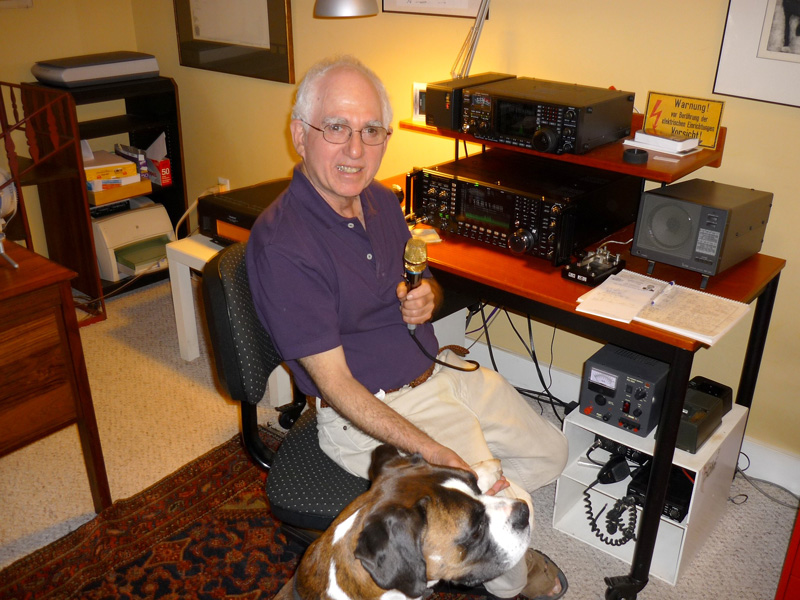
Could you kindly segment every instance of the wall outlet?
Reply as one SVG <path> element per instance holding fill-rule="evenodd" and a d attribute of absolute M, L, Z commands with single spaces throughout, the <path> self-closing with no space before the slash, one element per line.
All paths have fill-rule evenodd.
<path fill-rule="evenodd" d="M 228 178 L 218 177 L 218 192 L 225 192 L 230 191 L 230 182 Z"/>

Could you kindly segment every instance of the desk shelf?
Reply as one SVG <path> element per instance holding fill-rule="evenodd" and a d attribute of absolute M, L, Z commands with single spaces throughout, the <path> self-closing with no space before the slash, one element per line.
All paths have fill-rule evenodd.
<path fill-rule="evenodd" d="M 716 147 L 712 149 L 704 149 L 699 152 L 680 158 L 677 162 L 662 161 L 654 159 L 655 153 L 651 152 L 647 163 L 640 165 L 625 163 L 622 157 L 625 147 L 622 140 L 600 146 L 584 154 L 562 154 L 542 153 L 537 151 L 479 139 L 469 134 L 439 128 L 408 120 L 399 122 L 400 129 L 468 142 L 489 147 L 503 148 L 526 154 L 558 161 L 571 163 L 630 175 L 666 184 L 672 183 L 705 166 L 719 167 L 722 161 L 727 132 L 727 128 L 721 126 Z M 636 113 L 632 119 L 632 132 L 642 128 L 643 115 Z"/>
<path fill-rule="evenodd" d="M 701 549 L 704 542 L 723 514 L 736 465 L 748 411 L 745 407 L 734 404 L 722 423 L 695 455 L 676 449 L 672 464 L 683 468 L 693 477 L 694 484 L 688 512 L 681 523 L 664 516 L 661 517 L 650 570 L 650 574 L 674 585 L 680 574 Z M 563 430 L 569 442 L 569 455 L 567 466 L 557 482 L 553 522 L 554 528 L 630 564 L 633 557 L 634 545 L 633 540 L 621 546 L 611 546 L 602 542 L 590 529 L 582 492 L 596 479 L 598 469 L 584 465 L 579 459 L 584 458 L 597 434 L 651 456 L 655 448 L 655 430 L 644 438 L 588 417 L 576 409 L 565 419 Z M 596 517 L 604 505 L 612 506 L 616 500 L 626 495 L 629 479 L 613 484 L 597 484 L 590 493 L 594 513 Z M 610 457 L 606 451 L 599 449 L 592 453 L 592 458 L 602 463 Z M 641 509 L 637 508 L 637 516 L 641 517 Z M 603 530 L 601 517 L 598 524 Z"/>

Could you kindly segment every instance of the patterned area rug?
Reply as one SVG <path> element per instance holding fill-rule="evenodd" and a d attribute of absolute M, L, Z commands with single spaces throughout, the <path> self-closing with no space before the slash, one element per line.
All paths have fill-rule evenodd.
<path fill-rule="evenodd" d="M 66 536 L 14 563 L 0 572 L 0 598 L 7 600 L 85 598 L 95 600 L 117 598 L 138 599 L 145 598 L 218 600 L 224 598 L 271 599 L 292 575 L 304 549 L 286 537 L 270 513 L 265 491 L 266 473 L 252 463 L 237 436 L 133 497 L 115 503 L 92 520 Z M 464 596 L 455 594 L 434 594 L 430 600 L 456 600 Z M 275 447 L 279 440 L 264 429 L 267 442 Z"/>
<path fill-rule="evenodd" d="M 270 514 L 264 490 L 266 474 L 251 462 L 237 436 L 130 499 L 117 502 L 74 532 L 11 565 L 0 573 L 0 599 L 57 598 L 271 598 L 295 570 L 302 548 L 284 536 Z"/>

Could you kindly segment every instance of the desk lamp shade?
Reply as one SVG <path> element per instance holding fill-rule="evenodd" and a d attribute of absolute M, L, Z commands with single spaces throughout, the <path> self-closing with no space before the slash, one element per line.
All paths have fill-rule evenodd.
<path fill-rule="evenodd" d="M 378 11 L 377 0 L 316 0 L 314 12 L 314 17 L 353 17 L 372 16 L 377 15 Z"/>

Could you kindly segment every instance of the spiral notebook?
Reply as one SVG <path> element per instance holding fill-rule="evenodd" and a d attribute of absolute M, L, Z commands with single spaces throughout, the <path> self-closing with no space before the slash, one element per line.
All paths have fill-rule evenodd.
<path fill-rule="evenodd" d="M 669 282 L 663 281 L 627 270 L 616 273 L 578 299 L 578 312 L 600 316 L 626 323 L 637 321 L 700 341 L 710 346 L 714 344 L 749 312 L 750 305 Z"/>

